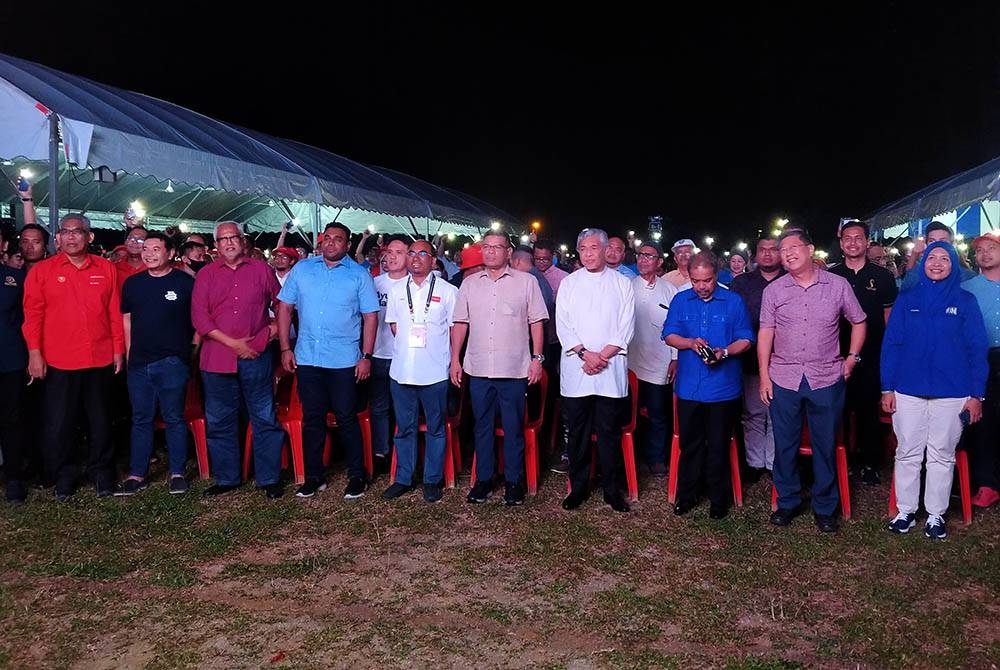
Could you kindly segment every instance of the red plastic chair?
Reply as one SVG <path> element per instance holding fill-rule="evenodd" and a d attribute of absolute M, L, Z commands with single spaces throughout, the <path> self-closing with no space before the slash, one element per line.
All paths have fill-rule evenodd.
<path fill-rule="evenodd" d="M 846 448 L 844 444 L 842 431 L 838 430 L 835 439 L 835 454 L 839 494 L 843 518 L 848 521 L 851 517 L 851 506 L 848 469 Z M 812 450 L 807 422 L 804 420 L 799 451 L 800 455 L 812 456 Z M 776 511 L 778 507 L 778 493 L 776 488 L 772 483 L 772 498 L 771 505 L 772 511 Z"/>
<path fill-rule="evenodd" d="M 196 369 L 190 377 L 186 387 L 184 418 L 192 435 L 195 449 L 196 460 L 200 479 L 207 481 L 210 477 L 210 469 L 208 456 L 206 424 L 201 388 L 200 376 Z M 154 422 L 154 428 L 160 430 L 165 429 L 165 425 L 159 413 Z"/>
<path fill-rule="evenodd" d="M 537 495 L 540 464 L 538 444 L 538 435 L 545 417 L 546 396 L 548 389 L 548 378 L 546 370 L 542 370 L 542 374 L 538 384 L 540 397 L 537 415 L 532 417 L 526 402 L 526 407 L 523 428 L 525 444 L 525 452 L 526 488 L 529 495 Z M 476 457 L 474 453 L 471 469 L 471 477 L 470 486 L 476 486 Z M 498 425 L 495 429 L 495 436 L 501 439 L 501 446 L 504 436 L 504 429 Z M 503 465 L 503 451 L 502 447 L 499 451 L 498 465 L 502 471 Z"/>
<path fill-rule="evenodd" d="M 627 379 L 628 383 L 628 397 L 630 405 L 628 419 L 621 429 L 622 434 L 621 441 L 628 496 L 630 502 L 638 502 L 638 481 L 635 457 L 635 435 L 638 412 L 638 380 L 633 371 L 629 370 Z M 590 478 L 596 474 L 597 462 L 597 434 L 592 432 L 590 438 L 592 445 Z M 571 484 L 567 477 L 567 492 L 571 492 Z"/>
<path fill-rule="evenodd" d="M 971 499 L 971 487 L 968 456 L 967 451 L 963 448 L 957 448 L 955 468 L 958 475 L 961 504 L 962 508 L 963 526 L 971 525 L 973 517 Z M 895 490 L 895 479 L 893 474 L 888 504 L 889 518 L 895 517 L 898 513 Z"/>
<path fill-rule="evenodd" d="M 463 387 L 458 389 L 459 393 L 456 411 L 445 418 L 445 454 L 444 467 L 445 487 L 451 489 L 456 487 L 456 474 L 461 471 L 462 459 L 460 452 L 460 425 L 464 407 L 465 390 L 468 386 L 468 375 L 463 375 Z M 395 482 L 395 477 L 397 466 L 397 455 L 394 447 L 392 451 L 390 474 L 390 484 Z M 418 425 L 418 433 L 427 433 L 427 427 L 426 420 L 422 416 Z M 449 390 L 454 387 L 449 384 Z M 421 458 L 423 452 L 421 447 Z"/>
<path fill-rule="evenodd" d="M 676 503 L 680 454 L 679 437 L 679 426 L 677 406 L 677 398 L 676 393 L 673 397 L 673 429 L 668 480 L 668 502 Z M 738 446 L 735 433 L 730 438 L 729 456 L 733 497 L 736 507 L 743 507 L 743 499 Z"/>

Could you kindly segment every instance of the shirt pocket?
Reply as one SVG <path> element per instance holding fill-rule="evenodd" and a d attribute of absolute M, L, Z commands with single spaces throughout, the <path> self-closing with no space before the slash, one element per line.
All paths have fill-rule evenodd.
<path fill-rule="evenodd" d="M 509 317 L 513 317 L 518 314 L 518 310 L 512 305 L 505 301 L 501 301 L 499 310 L 501 315 Z"/>

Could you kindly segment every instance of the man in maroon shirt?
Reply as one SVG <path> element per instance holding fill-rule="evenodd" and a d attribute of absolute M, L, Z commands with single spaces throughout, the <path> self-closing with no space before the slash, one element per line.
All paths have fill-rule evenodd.
<path fill-rule="evenodd" d="M 110 405 L 112 377 L 123 369 L 124 337 L 116 270 L 109 261 L 87 252 L 93 238 L 89 219 L 81 214 L 70 214 L 62 218 L 57 236 L 60 253 L 38 263 L 28 275 L 25 284 L 23 331 L 29 352 L 28 372 L 32 379 L 46 379 L 44 428 L 42 448 L 47 480 L 55 483 L 55 497 L 62 502 L 74 494 L 78 473 L 72 464 L 73 438 L 77 409 L 82 403 L 87 414 L 90 453 L 87 471 L 100 497 L 111 495 L 115 481 L 111 437 Z"/>
<path fill-rule="evenodd" d="M 835 532 L 838 526 L 834 515 L 839 500 L 836 486 L 834 442 L 844 403 L 845 382 L 858 362 L 866 331 L 865 314 L 847 281 L 841 277 L 817 268 L 813 261 L 814 245 L 804 230 L 788 230 L 779 238 L 779 251 L 787 274 L 775 280 L 763 290 L 757 351 L 760 371 L 760 398 L 770 408 L 775 446 L 773 480 L 779 496 L 777 509 L 769 519 L 773 525 L 787 526 L 799 512 L 802 502 L 797 464 L 803 421 L 807 417 L 813 454 L 814 484 L 812 488 L 812 504 L 817 527 L 823 532 Z M 849 353 L 845 358 L 840 357 L 839 320 L 842 315 L 852 324 Z"/>
<path fill-rule="evenodd" d="M 237 222 L 223 222 L 216 226 L 215 238 L 220 259 L 207 265 L 197 274 L 192 297 L 192 320 L 196 330 L 203 337 L 200 359 L 204 388 L 208 448 L 216 484 L 205 490 L 205 495 L 212 496 L 236 490 L 241 484 L 241 454 L 238 436 L 239 399 L 241 394 L 245 402 L 253 432 L 255 479 L 258 488 L 263 489 L 269 498 L 279 498 L 284 492 L 279 480 L 281 448 L 285 434 L 276 421 L 273 398 L 271 357 L 261 355 L 277 331 L 267 315 L 279 289 L 274 272 L 265 262 L 247 257 L 242 230 Z"/>

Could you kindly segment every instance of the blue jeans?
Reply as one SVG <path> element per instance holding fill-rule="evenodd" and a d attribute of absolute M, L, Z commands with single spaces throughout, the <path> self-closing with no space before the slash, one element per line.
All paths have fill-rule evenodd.
<path fill-rule="evenodd" d="M 391 359 L 372 358 L 371 373 L 368 383 L 368 389 L 370 405 L 373 452 L 376 455 L 388 455 L 390 451 L 390 417 L 394 397 L 390 391 L 390 382 L 389 371 L 391 364 Z"/>
<path fill-rule="evenodd" d="M 672 434 L 672 426 L 669 422 L 672 417 L 672 389 L 670 384 L 659 385 L 640 380 L 638 386 L 638 397 L 639 407 L 646 407 L 648 416 L 642 440 L 643 456 L 647 465 L 660 464 L 664 465 L 668 462 L 666 448 L 668 435 Z"/>
<path fill-rule="evenodd" d="M 261 487 L 277 483 L 280 475 L 281 450 L 284 439 L 284 430 L 277 424 L 272 387 L 272 360 L 268 355 L 251 360 L 237 360 L 238 373 L 221 373 L 203 372 L 207 440 L 212 472 L 218 485 L 237 485 L 241 483 L 241 441 L 238 435 L 238 420 L 241 395 L 245 404 L 253 432 L 253 456 L 256 485 Z"/>
<path fill-rule="evenodd" d="M 423 483 L 436 485 L 442 483 L 446 445 L 445 424 L 447 410 L 448 380 L 424 386 L 401 384 L 392 379 L 390 387 L 397 420 L 397 433 L 394 441 L 397 458 L 395 482 L 411 486 L 416 463 L 417 451 L 419 412 L 422 405 L 427 427 L 423 471 Z"/>
<path fill-rule="evenodd" d="M 815 390 L 811 389 L 803 375 L 798 391 L 786 389 L 774 384 L 770 409 L 775 445 L 773 481 L 778 493 L 778 508 L 783 509 L 794 509 L 802 503 L 800 478 L 798 468 L 798 454 L 801 442 L 803 419 L 807 418 L 811 445 L 814 479 L 812 490 L 812 506 L 815 513 L 822 515 L 832 515 L 836 510 L 839 500 L 836 477 L 835 454 L 836 429 L 842 414 L 845 396 L 845 383 L 843 379 L 830 386 Z"/>
<path fill-rule="evenodd" d="M 527 379 L 496 379 L 472 376 L 470 380 L 470 392 L 474 421 L 474 429 L 477 482 L 489 482 L 495 473 L 495 424 L 497 411 L 499 411 L 504 432 L 504 479 L 509 484 L 520 484 L 524 478 L 524 443 L 523 426 L 526 403 Z"/>
<path fill-rule="evenodd" d="M 303 443 L 305 474 L 307 480 L 319 481 L 324 479 L 325 471 L 322 458 L 327 431 L 326 416 L 329 410 L 334 414 L 345 453 L 349 478 L 367 479 L 367 472 L 364 466 L 362 438 L 357 416 L 357 389 L 354 366 L 336 369 L 299 365 L 296 371 L 299 393 L 303 410 Z"/>
<path fill-rule="evenodd" d="M 186 361 L 176 356 L 170 356 L 147 364 L 129 365 L 127 371 L 127 384 L 132 410 L 130 476 L 145 478 L 153 448 L 153 424 L 158 404 L 165 426 L 170 475 L 185 475 L 188 450 L 188 436 L 184 416 L 186 388 L 189 377 L 189 367 Z"/>

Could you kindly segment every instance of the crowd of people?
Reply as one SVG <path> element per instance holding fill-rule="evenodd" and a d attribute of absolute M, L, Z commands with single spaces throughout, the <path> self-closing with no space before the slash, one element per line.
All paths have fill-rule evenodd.
<path fill-rule="evenodd" d="M 126 213 L 124 243 L 106 258 L 90 252 L 94 234 L 85 214 L 69 214 L 60 221 L 50 256 L 48 230 L 36 222 L 29 191 L 23 195 L 26 222 L 16 239 L 5 240 L 0 328 L 0 428 L 8 502 L 23 503 L 31 478 L 65 501 L 76 493 L 81 471 L 76 454 L 86 447 L 86 474 L 100 496 L 132 496 L 148 486 L 157 415 L 165 426 L 169 493 L 187 493 L 188 434 L 184 416 L 186 391 L 193 374 L 201 384 L 213 481 L 205 496 L 228 494 L 242 486 L 244 425 L 250 425 L 255 486 L 271 499 L 285 494 L 281 466 L 286 434 L 276 418 L 274 376 L 294 375 L 303 415 L 304 480 L 294 495 L 307 499 L 327 489 L 327 414 L 333 413 L 347 468 L 346 500 L 364 496 L 370 484 L 357 410 L 370 408 L 374 473 L 394 472 L 381 497 L 394 500 L 419 488 L 428 503 L 442 500 L 447 456 L 446 424 L 456 394 L 468 394 L 475 457 L 468 503 L 485 503 L 502 479 L 506 506 L 523 505 L 526 494 L 524 419 L 541 400 L 558 409 L 542 417 L 558 449 L 545 457 L 570 483 L 561 507 L 572 511 L 588 501 L 597 464 L 604 502 L 617 512 L 629 512 L 620 433 L 633 374 L 643 421 L 637 459 L 651 478 L 668 475 L 668 440 L 677 426 L 679 457 L 675 514 L 685 515 L 707 497 L 710 518 L 724 519 L 732 504 L 729 448 L 734 435 L 740 444 L 744 482 L 770 477 L 778 496 L 771 523 L 787 527 L 806 507 L 799 457 L 805 425 L 812 453 L 810 497 L 815 524 L 824 533 L 838 530 L 837 443 L 847 441 L 857 478 L 865 485 L 882 483 L 888 416 L 897 441 L 893 472 L 898 513 L 888 526 L 901 534 L 913 529 L 921 503 L 927 514 L 925 535 L 942 539 L 959 441 L 971 452 L 976 506 L 989 508 L 999 500 L 997 426 L 1000 414 L 1000 237 L 987 233 L 973 242 L 977 272 L 958 254 L 949 227 L 933 222 L 897 274 L 885 248 L 872 244 L 865 223 L 848 219 L 837 232 L 844 261 L 830 266 L 817 259 L 809 232 L 792 227 L 720 259 L 688 239 L 677 240 L 666 254 L 657 242 L 618 237 L 592 227 L 578 233 L 573 262 L 546 239 L 515 247 L 506 231 L 492 230 L 449 260 L 441 239 L 375 238 L 366 231 L 355 246 L 347 226 L 330 222 L 319 237 L 316 251 L 285 245 L 287 230 L 265 262 L 236 221 L 218 223 L 212 240 L 154 232 Z M 119 477 L 112 426 L 124 420 L 129 426 L 127 474 Z M 550 397 L 531 393 L 544 377 Z M 502 455 L 495 448 L 497 427 L 502 428 Z"/>

